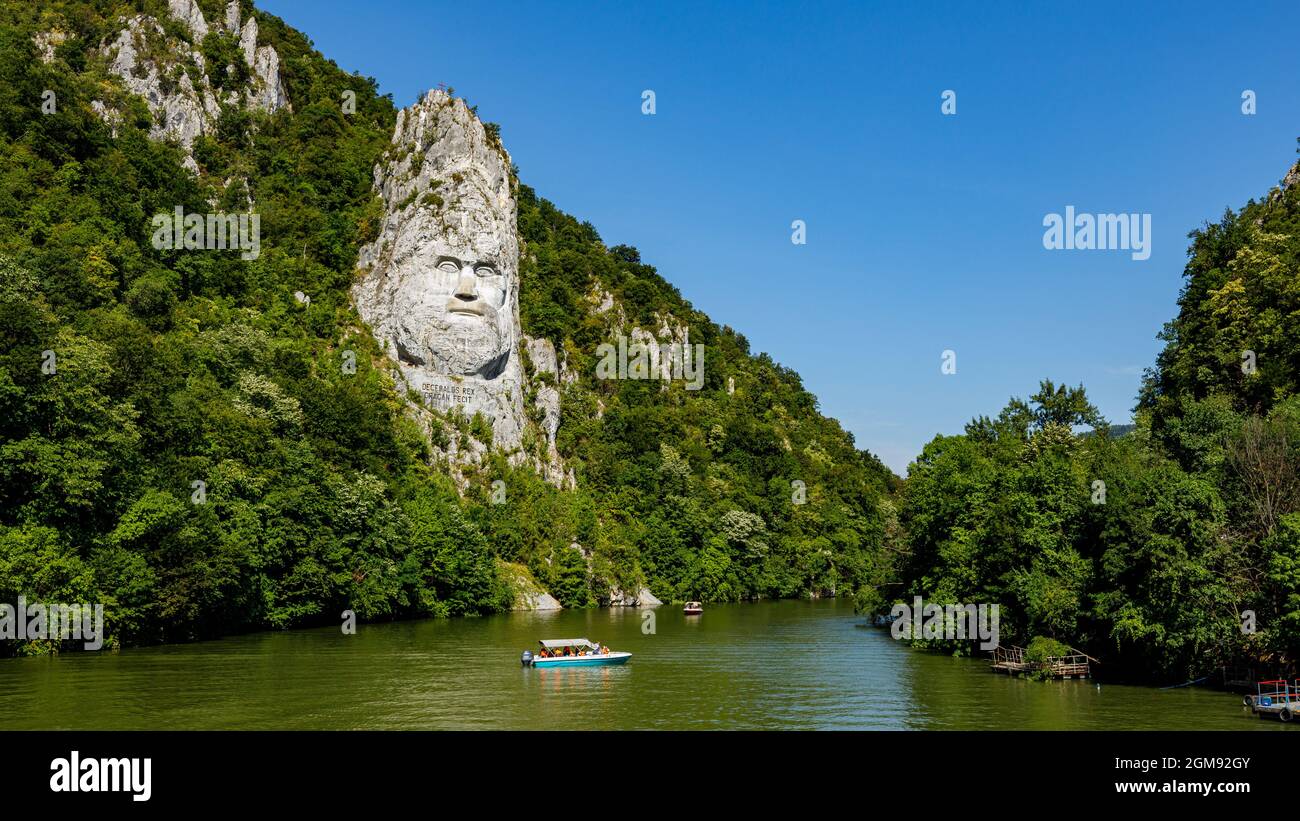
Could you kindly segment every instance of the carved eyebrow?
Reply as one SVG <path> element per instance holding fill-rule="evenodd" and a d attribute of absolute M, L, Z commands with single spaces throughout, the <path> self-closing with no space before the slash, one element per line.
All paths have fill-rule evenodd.
<path fill-rule="evenodd" d="M 494 273 L 499 273 L 499 269 L 496 263 L 491 260 L 480 260 L 474 263 L 474 267 L 476 271 L 483 268 L 489 269 Z"/>
<path fill-rule="evenodd" d="M 459 269 L 462 265 L 461 261 L 454 257 L 447 255 L 442 255 L 437 258 L 435 264 L 436 268 L 446 262 L 451 262 Z"/>

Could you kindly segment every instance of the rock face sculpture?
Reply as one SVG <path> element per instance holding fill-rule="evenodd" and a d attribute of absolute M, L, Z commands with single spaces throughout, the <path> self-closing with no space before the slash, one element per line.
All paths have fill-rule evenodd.
<path fill-rule="evenodd" d="M 462 101 L 433 90 L 417 104 L 399 113 L 388 160 L 377 167 L 375 185 L 385 204 L 385 216 L 377 240 L 361 249 L 359 263 L 363 273 L 353 290 L 354 301 L 363 319 L 397 362 L 408 387 L 422 394 L 427 405 L 442 412 L 458 409 L 469 417 L 480 412 L 492 425 L 494 444 L 508 451 L 519 448 L 526 423 L 521 389 L 525 378 L 519 356 L 518 273 L 519 244 L 516 227 L 516 207 L 511 190 L 509 157 Z"/>

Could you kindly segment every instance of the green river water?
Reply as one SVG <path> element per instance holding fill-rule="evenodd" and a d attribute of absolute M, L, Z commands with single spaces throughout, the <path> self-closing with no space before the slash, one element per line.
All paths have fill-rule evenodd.
<path fill-rule="evenodd" d="M 653 634 L 643 633 L 643 611 L 619 608 L 501 615 L 492 617 L 359 625 L 355 636 L 330 628 L 254 634 L 201 643 L 0 661 L 0 729 L 1232 729 L 1293 731 L 1292 727 L 1258 719 L 1243 708 L 1238 695 L 1197 687 L 1166 690 L 1078 681 L 1034 682 L 992 674 L 986 661 L 954 658 L 912 650 L 891 639 L 888 631 L 864 626 L 847 601 L 822 600 L 710 605 L 702 617 L 685 617 L 677 606 L 656 607 Z M 554 669 L 523 669 L 518 656 L 541 638 L 587 637 L 635 654 L 627 666 Z"/>

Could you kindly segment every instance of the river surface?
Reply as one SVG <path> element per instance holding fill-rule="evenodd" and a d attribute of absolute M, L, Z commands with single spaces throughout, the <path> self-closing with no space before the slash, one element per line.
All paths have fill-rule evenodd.
<path fill-rule="evenodd" d="M 616 608 L 360 625 L 355 636 L 330 628 L 254 634 L 195 644 L 0 660 L 0 729 L 1151 729 L 1295 729 L 1257 718 L 1243 709 L 1238 695 L 1197 687 L 1165 690 L 1077 681 L 1033 682 L 992 674 L 986 661 L 954 658 L 913 650 L 891 639 L 888 630 L 866 627 L 847 601 L 822 600 L 709 605 L 702 617 L 685 617 L 675 605 L 654 609 L 654 633 L 642 632 L 646 611 Z M 541 638 L 586 637 L 635 654 L 626 666 L 561 669 L 523 669 L 518 656 Z"/>

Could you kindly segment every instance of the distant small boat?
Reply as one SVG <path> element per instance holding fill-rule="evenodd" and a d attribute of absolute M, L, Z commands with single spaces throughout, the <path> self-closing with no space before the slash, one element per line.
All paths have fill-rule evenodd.
<path fill-rule="evenodd" d="M 703 611 L 702 605 L 700 602 L 692 601 L 686 603 L 683 611 L 685 615 L 701 615 Z"/>
<path fill-rule="evenodd" d="M 542 667 L 562 667 L 612 665 L 624 664 L 631 658 L 631 652 L 611 651 L 585 638 L 569 639 L 540 640 L 541 650 L 535 654 L 525 649 L 520 659 L 523 666 Z"/>

